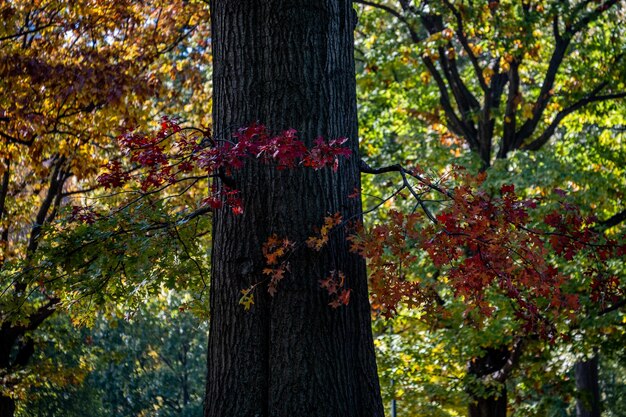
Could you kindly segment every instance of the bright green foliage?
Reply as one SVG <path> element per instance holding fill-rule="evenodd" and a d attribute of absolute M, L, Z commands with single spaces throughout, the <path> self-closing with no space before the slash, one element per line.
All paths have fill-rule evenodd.
<path fill-rule="evenodd" d="M 586 124 L 594 113 L 607 115 L 614 101 L 624 97 L 624 65 L 619 65 L 625 47 L 619 34 L 623 32 L 623 3 L 615 0 L 597 2 L 577 1 L 547 1 L 533 2 L 499 1 L 478 5 L 440 0 L 436 1 L 386 1 L 380 2 L 356 1 L 368 6 L 361 9 L 362 35 L 357 43 L 362 65 L 359 79 L 363 100 L 361 105 L 366 117 L 364 134 L 371 146 L 380 146 L 380 140 L 409 142 L 409 148 L 416 150 L 415 133 L 421 131 L 429 134 L 419 142 L 429 142 L 438 138 L 444 145 L 453 145 L 452 152 L 458 157 L 463 149 L 472 149 L 484 168 L 492 164 L 493 157 L 504 158 L 515 149 L 537 150 L 551 139 L 567 116 L 575 114 Z"/>
<path fill-rule="evenodd" d="M 468 397 L 464 390 L 465 368 L 463 364 L 467 356 L 463 346 L 453 342 L 455 338 L 443 331 L 435 331 L 429 328 L 428 320 L 412 311 L 404 311 L 392 320 L 378 320 L 375 324 L 375 345 L 379 353 L 379 365 L 384 403 L 390 405 L 392 397 L 396 399 L 398 415 L 421 415 L 437 417 L 461 416 L 465 414 Z"/>
<path fill-rule="evenodd" d="M 100 315 L 92 328 L 69 332 L 64 335 L 57 330 L 55 343 L 49 342 L 49 349 L 35 360 L 35 367 L 42 361 L 52 360 L 68 366 L 74 361 L 74 367 L 67 369 L 82 377 L 72 380 L 63 379 L 32 387 L 28 392 L 28 401 L 22 405 L 22 410 L 17 416 L 42 417 L 84 417 L 86 409 L 94 417 L 115 415 L 133 417 L 152 416 L 157 417 L 200 417 L 204 386 L 206 340 L 207 324 L 186 310 L 184 304 L 191 299 L 167 291 L 123 318 L 112 315 Z M 59 337 L 63 339 L 64 344 L 59 343 Z"/>

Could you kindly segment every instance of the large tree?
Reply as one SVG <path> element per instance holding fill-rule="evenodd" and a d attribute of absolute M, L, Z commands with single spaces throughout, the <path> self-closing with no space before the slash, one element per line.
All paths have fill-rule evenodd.
<path fill-rule="evenodd" d="M 382 136 L 387 124 L 392 134 L 387 146 L 398 154 L 424 162 L 424 154 L 433 153 L 432 146 L 410 146 L 418 129 L 457 146 L 458 156 L 463 148 L 471 152 L 483 171 L 495 166 L 493 175 L 509 181 L 523 181 L 530 186 L 547 184 L 546 178 L 532 178 L 536 172 L 546 173 L 529 165 L 522 171 L 519 160 L 507 166 L 506 159 L 520 151 L 540 151 L 550 147 L 556 141 L 561 147 L 567 135 L 563 125 L 602 125 L 606 128 L 621 123 L 620 110 L 624 97 L 623 44 L 619 35 L 622 30 L 623 1 L 494 1 L 477 4 L 466 1 L 429 0 L 417 1 L 355 0 L 364 5 L 366 27 L 361 45 L 365 74 L 361 78 L 371 105 L 374 135 Z M 497 374 L 499 382 L 505 382 L 512 367 L 507 364 L 519 361 L 521 350 L 530 348 L 524 343 L 512 344 L 510 340 L 484 346 L 484 357 L 474 357 L 468 367 L 468 372 L 488 385 Z M 612 207 L 611 201 L 620 202 L 620 181 L 614 181 L 605 189 L 599 204 L 597 191 L 586 192 L 597 217 L 606 219 L 598 227 L 613 226 L 624 220 L 623 206 Z M 470 416 L 506 415 L 507 406 L 505 386 L 501 384 L 502 392 L 486 396 L 478 392 L 469 411 Z M 592 135 L 579 129 L 577 140 L 582 143 L 581 137 Z M 381 18 L 382 12 L 393 19 L 392 25 Z M 567 179 L 583 188 L 579 180 L 571 177 Z M 605 199 L 606 194 L 617 195 L 616 199 Z M 589 368 L 580 365 L 578 375 Z M 387 89 L 379 89 L 380 82 L 386 83 Z M 527 342 L 534 335 L 524 335 Z M 392 50 L 385 48 L 386 41 Z"/>
<path fill-rule="evenodd" d="M 75 204 L 94 188 L 93 180 L 112 150 L 111 138 L 123 125 L 142 123 L 155 117 L 150 113 L 158 96 L 161 110 L 183 107 L 182 100 L 190 107 L 198 106 L 198 102 L 189 98 L 191 89 L 197 98 L 203 93 L 196 87 L 202 80 L 204 71 L 193 71 L 202 65 L 197 45 L 188 42 L 199 24 L 205 24 L 204 8 L 186 1 L 165 2 L 19 1 L 0 2 L 0 230 L 0 380 L 0 416 L 12 416 L 16 408 L 15 399 L 25 396 L 26 389 L 45 382 L 47 375 L 33 375 L 30 361 L 36 351 L 42 325 L 58 310 L 68 306 L 76 293 L 69 289 L 78 283 L 64 275 L 52 277 L 57 268 L 41 267 L 42 237 L 51 224 L 63 217 L 64 207 Z M 171 64 L 174 55 L 181 59 L 176 68 L 186 69 L 184 78 Z M 83 293 L 85 302 L 95 293 L 90 290 Z M 187 57 L 193 57 L 198 67 L 191 65 Z M 96 286 L 104 290 L 104 280 Z"/>
<path fill-rule="evenodd" d="M 218 140 L 229 139 L 233 129 L 259 121 L 274 129 L 294 128 L 299 131 L 305 144 L 311 146 L 316 137 L 348 137 L 353 156 L 341 162 L 336 173 L 329 170 L 314 171 L 301 169 L 277 171 L 260 164 L 250 163 L 227 181 L 241 191 L 244 214 L 238 217 L 228 209 L 219 209 L 214 213 L 208 375 L 205 416 L 383 416 L 375 363 L 364 260 L 350 252 L 343 232 L 337 233 L 326 248 L 317 253 L 296 250 L 290 260 L 290 275 L 280 283 L 277 294 L 272 297 L 263 286 L 257 287 L 254 306 L 247 312 L 238 303 L 242 289 L 266 280 L 262 272 L 266 263 L 260 250 L 270 235 L 285 236 L 294 241 L 303 241 L 327 214 L 339 212 L 346 218 L 359 215 L 361 208 L 359 200 L 348 197 L 359 184 L 356 102 L 353 55 L 353 32 L 356 19 L 350 0 L 280 0 L 249 2 L 219 0 L 211 2 L 214 106 L 214 131 Z M 319 281 L 332 271 L 341 271 L 346 277 L 347 286 L 352 290 L 349 305 L 330 309 L 328 295 L 320 289 Z"/>

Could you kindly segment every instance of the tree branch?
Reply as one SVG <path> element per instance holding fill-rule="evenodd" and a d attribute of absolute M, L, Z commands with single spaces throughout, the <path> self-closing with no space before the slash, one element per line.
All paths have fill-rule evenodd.
<path fill-rule="evenodd" d="M 419 35 L 417 33 L 413 28 L 410 23 L 401 13 L 394 9 L 388 6 L 370 1 L 366 0 L 353 0 L 353 3 L 356 3 L 375 8 L 385 11 L 399 20 L 406 26 L 413 42 L 416 43 L 420 41 Z"/>
<path fill-rule="evenodd" d="M 35 222 L 31 230 L 27 251 L 28 256 L 32 256 L 38 245 L 38 241 L 42 228 L 52 204 L 57 195 L 61 193 L 66 176 L 66 174 L 62 168 L 65 163 L 65 157 L 60 157 L 55 162 L 53 171 L 50 175 L 50 184 L 46 195 L 42 203 L 36 216 Z"/>
<path fill-rule="evenodd" d="M 396 164 L 380 168 L 373 168 L 361 159 L 359 162 L 359 169 L 361 173 L 375 174 L 379 174 L 391 172 L 399 172 L 403 181 L 403 188 L 407 188 L 418 203 L 428 218 L 435 224 L 439 223 L 436 218 L 426 206 L 424 200 L 417 193 L 408 180 L 407 176 L 410 176 L 414 178 L 426 187 L 450 198 L 455 198 L 451 193 L 432 183 L 417 173 L 407 170 L 399 164 Z"/>
<path fill-rule="evenodd" d="M 531 136 L 537 127 L 550 100 L 552 95 L 551 91 L 553 88 L 557 73 L 562 63 L 571 38 L 568 37 L 561 40 L 556 39 L 556 45 L 550 60 L 547 71 L 536 102 L 534 106 L 532 117 L 524 123 L 516 134 L 516 142 L 523 143 L 525 139 Z"/>
<path fill-rule="evenodd" d="M 472 150 L 478 150 L 478 143 L 475 136 L 464 122 L 459 117 L 454 110 L 451 103 L 446 84 L 433 63 L 429 58 L 423 56 L 422 60 L 425 65 L 433 77 L 436 83 L 440 93 L 440 103 L 442 106 L 446 115 L 447 122 L 447 127 L 454 133 L 465 138 L 468 142 Z"/>
<path fill-rule="evenodd" d="M 439 61 L 443 69 L 449 84 L 455 97 L 455 99 L 464 119 L 467 123 L 466 117 L 470 112 L 479 110 L 480 108 L 478 101 L 469 90 L 461 78 L 457 68 L 456 59 L 448 57 L 443 47 L 439 48 L 440 57 Z M 452 44 L 448 43 L 447 45 L 449 49 L 453 48 Z"/>
<path fill-rule="evenodd" d="M 598 222 L 598 226 L 602 227 L 603 228 L 609 228 L 617 225 L 625 221 L 626 221 L 626 209 L 623 210 L 602 221 Z"/>
<path fill-rule="evenodd" d="M 598 313 L 598 316 L 602 316 L 611 312 L 617 310 L 626 305 L 626 299 L 621 299 L 615 303 L 610 306 L 605 308 Z"/>
<path fill-rule="evenodd" d="M 515 135 L 517 106 L 518 106 L 520 98 L 520 88 L 519 63 L 517 59 L 515 59 L 510 63 L 509 74 L 509 84 L 507 100 L 503 125 L 503 134 L 497 157 L 500 158 L 505 158 L 510 150 L 515 147 L 516 139 Z"/>
<path fill-rule="evenodd" d="M 444 4 L 450 9 L 456 19 L 457 25 L 456 33 L 463 48 L 467 54 L 474 69 L 475 74 L 478 79 L 481 88 L 485 93 L 489 88 L 485 80 L 477 58 L 473 51 L 469 45 L 468 39 L 465 33 L 463 19 L 461 14 L 457 8 L 448 0 L 444 0 Z"/>
<path fill-rule="evenodd" d="M 502 383 L 507 379 L 510 373 L 517 364 L 522 353 L 523 352 L 524 340 L 522 337 L 517 337 L 512 347 L 508 358 L 505 364 L 502 368 L 495 372 L 486 376 L 484 379 L 496 381 Z"/>
<path fill-rule="evenodd" d="M 540 136 L 527 145 L 523 146 L 522 149 L 535 151 L 539 149 L 547 143 L 556 130 L 561 121 L 567 116 L 572 113 L 589 104 L 596 102 L 618 99 L 626 97 L 626 92 L 602 95 L 597 95 L 607 84 L 603 83 L 595 89 L 586 97 L 559 111 L 550 124 Z"/>
<path fill-rule="evenodd" d="M 532 118 L 524 123 L 517 134 L 516 143 L 521 144 L 533 134 L 541 119 L 552 94 L 551 93 L 556 76 L 566 54 L 567 49 L 573 37 L 601 15 L 607 10 L 616 4 L 618 0 L 608 0 L 597 7 L 573 25 L 567 25 L 564 34 L 560 34 L 558 26 L 558 20 L 553 20 L 553 30 L 556 43 L 537 101 L 534 108 Z M 533 142 L 537 147 L 543 145 L 558 126 L 554 125 L 549 135 L 542 135 L 542 140 Z M 567 115 L 568 113 L 562 115 L 561 119 Z M 580 10 L 575 9 L 574 14 Z"/>
<path fill-rule="evenodd" d="M 6 167 L 2 177 L 2 183 L 0 186 L 0 223 L 4 217 L 5 211 L 5 207 L 6 197 L 8 193 L 9 184 L 10 176 L 10 160 L 7 156 L 4 161 Z"/>
<path fill-rule="evenodd" d="M 34 137 L 28 140 L 19 139 L 12 136 L 4 132 L 0 131 L 0 137 L 7 139 L 10 142 L 27 146 L 31 146 L 32 145 L 34 141 Z"/>
<path fill-rule="evenodd" d="M 617 4 L 618 0 L 609 0 L 597 6 L 593 11 L 589 13 L 585 16 L 579 21 L 573 25 L 568 27 L 566 30 L 568 36 L 573 37 L 577 33 L 587 26 L 587 25 L 595 20 L 601 15 L 616 4 Z M 590 1 L 585 2 L 590 4 Z"/>

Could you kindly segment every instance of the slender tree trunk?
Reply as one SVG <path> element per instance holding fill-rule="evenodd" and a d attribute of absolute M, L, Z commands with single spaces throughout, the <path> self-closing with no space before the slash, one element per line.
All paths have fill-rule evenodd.
<path fill-rule="evenodd" d="M 475 393 L 470 391 L 471 401 L 468 408 L 468 417 L 506 417 L 507 413 L 507 392 L 505 384 L 501 384 L 499 391 L 486 396 L 480 396 Z M 506 347 L 502 349 L 487 349 L 485 354 L 481 357 L 476 358 L 468 365 L 468 372 L 479 380 L 503 368 L 509 356 L 509 351 Z"/>
<path fill-rule="evenodd" d="M 5 374 L 11 375 L 12 368 L 15 363 L 15 357 L 13 357 L 12 352 L 17 338 L 16 333 L 12 327 L 8 323 L 4 323 L 0 328 L 0 378 Z M 0 394 L 0 417 L 13 417 L 15 412 L 16 404 L 14 399 L 8 396 Z M 9 388 L 5 386 L 2 388 Z"/>
<path fill-rule="evenodd" d="M 13 417 L 15 412 L 15 401 L 13 398 L 6 396 L 0 396 L 0 417 Z"/>
<path fill-rule="evenodd" d="M 266 279 L 261 247 L 272 233 L 302 243 L 329 214 L 340 212 L 346 219 L 361 212 L 360 200 L 347 197 L 360 184 L 358 164 L 356 102 L 353 54 L 353 35 L 355 16 L 349 0 L 215 0 L 211 2 L 214 85 L 213 109 L 214 131 L 218 138 L 229 139 L 233 129 L 258 121 L 274 129 L 295 128 L 308 146 L 319 134 L 327 138 L 348 136 L 354 155 L 341 163 L 337 172 L 299 168 L 281 171 L 251 162 L 233 178 L 244 202 L 244 214 L 236 217 L 227 209 L 220 209 L 214 214 L 211 295 L 211 321 L 208 352 L 208 374 L 205 417 L 286 416 L 383 416 L 373 345 L 364 261 L 349 251 L 343 230 L 332 237 L 328 246 L 318 253 L 300 247 L 290 259 L 291 272 L 279 285 L 277 294 L 271 298 L 264 283 L 255 288 L 255 305 L 247 313 L 238 302 L 241 290 Z M 347 276 L 347 285 L 352 291 L 349 305 L 334 310 L 328 306 L 328 295 L 319 289 L 319 281 L 333 270 L 341 270 Z"/>
<path fill-rule="evenodd" d="M 600 395 L 598 369 L 598 355 L 596 354 L 590 359 L 585 361 L 577 362 L 574 367 L 575 373 L 576 386 L 579 394 L 577 398 L 576 407 L 576 417 L 601 417 L 600 402 Z"/>
<path fill-rule="evenodd" d="M 473 401 L 469 407 L 469 417 L 506 417 L 507 398 L 506 387 L 503 386 L 502 390 L 498 396 L 491 395 L 485 398 L 477 397 L 472 399 Z"/>

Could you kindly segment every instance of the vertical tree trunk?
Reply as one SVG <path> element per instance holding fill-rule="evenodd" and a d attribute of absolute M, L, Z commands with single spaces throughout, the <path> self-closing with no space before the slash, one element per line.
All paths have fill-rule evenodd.
<path fill-rule="evenodd" d="M 499 395 L 497 396 L 492 395 L 485 398 L 480 397 L 472 398 L 473 402 L 469 405 L 469 417 L 506 417 L 507 398 L 506 387 L 503 387 Z"/>
<path fill-rule="evenodd" d="M 0 328 L 0 376 L 9 371 L 9 367 L 11 363 L 11 350 L 14 340 L 11 334 L 8 330 L 8 324 L 3 324 Z M 15 409 L 15 401 L 10 397 L 0 394 L 0 417 L 13 417 Z"/>
<path fill-rule="evenodd" d="M 0 417 L 13 417 L 15 412 L 15 401 L 12 397 L 4 396 L 0 395 Z"/>
<path fill-rule="evenodd" d="M 3 323 L 0 327 L 0 378 L 5 374 L 10 376 L 14 372 L 27 364 L 31 357 L 34 351 L 34 344 L 31 338 L 23 339 L 23 330 L 18 329 L 16 326 L 12 326 L 8 323 Z M 0 417 L 13 417 L 16 409 L 16 403 L 15 399 L 7 395 L 0 394 Z M 5 384 L 3 388 L 7 389 L 10 387 Z"/>
<path fill-rule="evenodd" d="M 598 371 L 598 355 L 596 354 L 589 360 L 577 362 L 574 367 L 576 384 L 578 395 L 576 405 L 576 417 L 601 417 L 600 402 L 600 395 Z"/>
<path fill-rule="evenodd" d="M 470 391 L 471 401 L 468 408 L 468 417 L 506 417 L 507 413 L 507 392 L 505 384 L 501 384 L 499 391 L 486 396 L 477 395 Z M 501 349 L 487 349 L 484 355 L 473 360 L 469 365 L 468 372 L 479 380 L 503 368 L 509 356 L 509 351 L 506 347 Z"/>
<path fill-rule="evenodd" d="M 213 57 L 213 109 L 214 131 L 219 139 L 229 139 L 233 129 L 258 121 L 273 129 L 295 128 L 309 147 L 319 134 L 327 138 L 348 137 L 354 154 L 349 160 L 342 161 L 336 174 L 329 169 L 314 171 L 302 168 L 281 171 L 251 162 L 233 178 L 244 202 L 244 214 L 236 217 L 227 209 L 220 209 L 214 214 L 211 295 L 211 319 L 208 354 L 208 374 L 205 417 L 286 416 L 383 416 L 373 345 L 364 261 L 349 251 L 344 232 L 337 233 L 319 254 L 300 247 L 290 259 L 291 273 L 279 284 L 277 295 L 270 297 L 264 284 L 257 286 L 254 306 L 247 313 L 238 302 L 241 290 L 266 279 L 261 247 L 272 233 L 302 243 L 329 214 L 337 212 L 348 218 L 361 212 L 360 200 L 347 198 L 360 183 L 358 165 L 356 101 L 353 55 L 353 33 L 355 17 L 350 0 L 212 0 L 211 5 Z M 333 270 L 341 270 L 347 276 L 347 285 L 352 291 L 349 305 L 334 310 L 328 306 L 328 295 L 319 289 L 319 281 Z"/>

